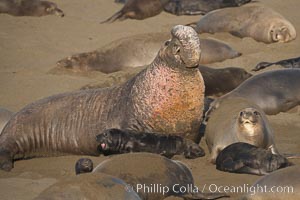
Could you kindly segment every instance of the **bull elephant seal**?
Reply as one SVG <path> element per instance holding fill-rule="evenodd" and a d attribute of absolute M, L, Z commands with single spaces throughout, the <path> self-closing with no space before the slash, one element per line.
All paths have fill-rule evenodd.
<path fill-rule="evenodd" d="M 205 85 L 205 96 L 209 96 L 218 97 L 223 95 L 231 91 L 237 87 L 243 82 L 252 76 L 252 74 L 248 73 L 248 72 L 241 68 L 232 67 L 216 69 L 204 66 L 200 66 L 198 67 L 203 77 Z"/>
<path fill-rule="evenodd" d="M 280 112 L 285 112 L 300 104 L 300 90 L 298 86 L 300 85 L 300 69 L 283 69 L 279 70 L 274 70 L 266 72 L 261 73 L 257 75 L 253 76 L 244 82 L 239 86 L 235 89 L 229 93 L 221 97 L 212 103 L 210 110 L 217 108 L 220 103 L 225 99 L 229 98 L 236 97 L 244 98 L 254 103 L 260 107 L 267 115 L 274 115 Z"/>
<path fill-rule="evenodd" d="M 240 200 L 275 200 L 273 199 L 280 200 L 296 200 L 300 199 L 300 166 L 293 166 L 278 170 L 269 174 L 263 177 L 256 182 L 251 187 L 255 189 L 255 191 L 252 190 L 249 194 L 243 196 Z"/>
<path fill-rule="evenodd" d="M 167 12 L 177 15 L 194 15 L 205 14 L 213 10 L 219 9 L 227 7 L 236 7 L 250 2 L 252 0 L 216 0 L 212 1 L 202 0 L 170 0 L 169 3 L 164 6 L 164 10 Z"/>
<path fill-rule="evenodd" d="M 122 9 L 106 20 L 101 22 L 102 23 L 111 23 L 117 20 L 121 21 L 129 18 L 132 19 L 142 20 L 157 15 L 163 11 L 163 6 L 170 0 L 128 0 L 125 4 Z"/>
<path fill-rule="evenodd" d="M 178 25 L 171 30 L 172 39 L 162 47 L 154 61 L 146 68 L 137 75 L 122 85 L 109 88 L 78 91 L 51 96 L 28 105 L 12 117 L 3 130 L 0 139 L 0 168 L 6 170 L 11 171 L 13 159 L 61 153 L 95 155 L 100 155 L 97 150 L 98 144 L 95 139 L 98 134 L 106 129 L 113 128 L 125 129 L 146 132 L 166 133 L 181 136 L 196 141 L 198 140 L 198 131 L 202 117 L 204 97 L 204 82 L 200 72 L 197 68 L 201 53 L 199 37 L 195 31 L 190 27 Z"/>
<path fill-rule="evenodd" d="M 275 146 L 273 136 L 273 132 L 265 115 L 263 111 L 256 105 L 242 98 L 229 98 L 222 101 L 222 102 L 217 109 L 210 113 L 209 119 L 206 128 L 205 133 L 205 137 L 208 148 L 211 153 L 211 162 L 214 163 L 220 151 L 229 145 L 238 142 L 244 142 L 266 149 L 270 149 L 273 154 L 279 154 Z"/>
<path fill-rule="evenodd" d="M 275 155 L 269 150 L 263 149 L 247 143 L 239 142 L 230 145 L 225 148 L 221 151 L 217 157 L 216 162 L 216 167 L 218 170 L 236 173 L 245 173 L 259 175 L 265 175 L 270 173 L 278 169 L 286 167 L 292 165 L 284 156 L 280 155 Z"/>
<path fill-rule="evenodd" d="M 296 57 L 298 58 L 293 58 L 282 60 L 275 62 L 262 62 L 256 65 L 256 67 L 251 71 L 258 71 L 262 69 L 264 69 L 273 65 L 279 65 L 285 68 L 300 68 L 300 57 Z"/>
<path fill-rule="evenodd" d="M 127 182 L 135 192 L 137 192 L 142 199 L 153 200 L 161 200 L 166 198 L 169 196 L 177 196 L 186 199 L 214 199 L 227 196 L 226 194 L 218 193 L 202 193 L 194 184 L 194 180 L 191 171 L 183 163 L 160 156 L 156 154 L 146 153 L 132 153 L 128 154 L 123 154 L 114 156 L 100 163 L 92 172 L 93 174 L 102 173 L 114 176 Z M 85 160 L 81 159 L 76 163 L 76 166 L 87 168 L 80 163 Z M 185 188 L 186 188 L 185 192 L 183 189 L 180 192 L 180 188 Z M 78 167 L 76 170 L 81 171 Z"/>
<path fill-rule="evenodd" d="M 136 192 L 127 190 L 127 183 L 120 179 L 116 177 L 100 173 L 95 174 L 83 174 L 79 176 L 67 178 L 54 184 L 45 190 L 37 197 L 33 200 L 84 200 L 106 200 L 110 199 L 123 200 L 141 200 L 141 199 Z"/>
<path fill-rule="evenodd" d="M 60 9 L 59 9 L 55 3 L 47 1 L 33 0 L 0 0 L 0 13 L 6 13 L 15 16 L 37 16 L 52 15 L 56 15 L 62 17 L 64 17 L 64 12 Z"/>
<path fill-rule="evenodd" d="M 127 67 L 135 67 L 144 66 L 150 64 L 156 56 L 156 55 L 165 40 L 169 39 L 169 33 L 154 33 L 140 34 L 119 39 L 112 42 L 97 50 L 92 51 L 69 56 L 57 62 L 58 69 L 66 69 L 76 73 L 76 72 L 99 71 L 103 73 L 110 73 L 122 70 Z M 201 47 L 201 56 L 199 64 L 206 64 L 216 62 L 220 62 L 224 60 L 238 57 L 242 54 L 235 50 L 227 44 L 221 41 L 213 39 L 200 39 Z"/>
<path fill-rule="evenodd" d="M 102 134 L 97 135 L 96 139 L 99 144 L 100 151 L 106 154 L 120 153 L 139 152 L 146 152 L 159 154 L 165 156 L 169 158 L 173 157 L 174 155 L 178 155 L 183 154 L 187 158 L 191 159 L 204 156 L 205 154 L 204 150 L 196 143 L 190 140 L 183 138 L 179 136 L 168 135 L 155 133 L 147 133 L 116 129 L 106 129 Z"/>
<path fill-rule="evenodd" d="M 0 107 L 0 134 L 1 136 L 1 132 L 4 127 L 11 117 L 12 117 L 13 114 L 14 113 L 6 109 Z"/>
<path fill-rule="evenodd" d="M 257 41 L 266 43 L 281 42 L 288 42 L 296 38 L 296 31 L 293 25 L 286 19 L 281 15 L 270 8 L 265 7 L 257 5 L 250 6 L 246 6 L 235 8 L 225 8 L 210 12 L 200 19 L 195 28 L 198 33 L 205 33 L 228 32 L 239 37 L 251 37 Z"/>

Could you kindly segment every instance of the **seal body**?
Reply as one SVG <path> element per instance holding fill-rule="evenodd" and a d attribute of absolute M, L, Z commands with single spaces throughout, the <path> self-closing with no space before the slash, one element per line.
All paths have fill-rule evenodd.
<path fill-rule="evenodd" d="M 231 91 L 237 87 L 243 82 L 252 76 L 252 74 L 248 73 L 248 72 L 241 68 L 232 67 L 216 69 L 204 66 L 202 66 L 202 65 L 198 67 L 203 77 L 205 85 L 205 96 L 208 96 L 219 97 Z"/>
<path fill-rule="evenodd" d="M 300 57 L 296 57 L 298 58 L 293 58 L 282 60 L 275 62 L 262 62 L 258 64 L 257 65 L 254 69 L 251 70 L 253 71 L 258 71 L 265 68 L 269 67 L 273 65 L 279 65 L 283 67 L 284 68 L 300 68 Z"/>
<path fill-rule="evenodd" d="M 57 62 L 58 69 L 59 68 L 67 69 L 76 72 L 99 71 L 105 73 L 110 73 L 122 70 L 127 67 L 135 67 L 144 66 L 150 64 L 156 56 L 163 43 L 170 38 L 167 33 L 149 33 L 147 34 L 140 34 L 119 39 L 95 51 L 76 54 L 63 59 Z M 225 43 L 218 40 L 210 39 L 200 39 L 201 47 L 201 56 L 199 64 L 206 64 L 216 62 L 220 62 L 227 59 L 235 58 L 241 55 L 241 53 L 235 50 Z"/>
<path fill-rule="evenodd" d="M 190 170 L 181 162 L 169 159 L 156 154 L 146 153 L 131 153 L 127 154 L 115 155 L 96 166 L 92 173 L 95 174 L 102 173 L 114 176 L 127 182 L 131 187 L 142 199 L 153 200 L 161 200 L 166 198 L 169 196 L 175 196 L 190 199 L 215 199 L 226 196 L 226 194 L 218 193 L 201 193 L 195 186 L 193 177 Z M 180 191 L 180 187 L 190 188 L 185 191 Z"/>
<path fill-rule="evenodd" d="M 1 132 L 4 127 L 11 117 L 12 117 L 13 114 L 14 113 L 6 109 L 0 107 L 0 135 L 1 133 Z"/>
<path fill-rule="evenodd" d="M 131 131 L 127 130 L 113 129 L 109 129 L 98 135 L 97 135 L 96 139 L 99 144 L 99 149 L 105 154 L 119 153 L 140 152 L 146 152 L 159 154 L 165 156 L 169 158 L 173 157 L 174 155 L 178 155 L 183 154 L 187 158 L 195 158 L 200 157 L 205 155 L 204 150 L 196 143 L 190 140 L 177 136 L 161 134 L 153 133 L 144 133 Z"/>
<path fill-rule="evenodd" d="M 98 173 L 96 174 L 83 174 L 79 176 L 71 177 L 65 179 L 54 184 L 45 190 L 37 197 L 33 200 L 64 200 L 69 199 L 76 200 L 80 200 L 84 199 L 89 200 L 105 200 L 109 199 L 124 200 L 142 200 L 133 190 L 127 190 L 127 183 L 120 179 L 116 177 L 105 174 Z"/>
<path fill-rule="evenodd" d="M 64 14 L 62 10 L 58 8 L 56 4 L 52 2 L 47 1 L 33 0 L 0 0 L 0 13 L 6 13 L 15 16 L 38 16 L 36 17 L 47 15 L 56 15 L 64 18 Z"/>
<path fill-rule="evenodd" d="M 226 8 L 213 11 L 207 14 L 199 20 L 195 29 L 199 33 L 205 33 L 228 32 L 239 37 L 251 37 L 257 41 L 266 43 L 281 42 L 288 42 L 296 38 L 296 31 L 293 25 L 286 19 L 283 16 L 271 9 L 263 6 L 255 5 L 250 6 L 245 6 L 237 8 Z"/>
<path fill-rule="evenodd" d="M 296 165 L 282 169 L 280 169 L 265 176 L 261 178 L 255 183 L 251 186 L 259 189 L 254 193 L 252 192 L 247 194 L 240 198 L 240 200 L 274 200 L 272 199 L 281 200 L 298 200 L 300 197 L 300 181 L 299 183 L 300 177 L 300 167 Z M 262 187 L 267 189 L 261 190 Z"/>
<path fill-rule="evenodd" d="M 163 11 L 163 6 L 170 0 L 129 0 L 125 2 L 125 4 L 122 9 L 106 20 L 100 23 L 105 23 L 109 22 L 110 23 L 119 20 L 121 21 L 129 18 L 130 19 L 135 19 L 140 20 L 148 18 L 157 15 Z"/>
<path fill-rule="evenodd" d="M 269 150 L 263 149 L 247 143 L 239 142 L 230 145 L 223 149 L 218 155 L 216 161 L 216 167 L 218 170 L 236 173 L 245 173 L 259 175 L 265 175 L 274 171 L 278 169 L 286 167 L 291 165 L 285 157 L 281 155 L 275 155 Z"/>
<path fill-rule="evenodd" d="M 218 108 L 210 113 L 205 132 L 205 137 L 208 148 L 211 153 L 211 162 L 214 163 L 220 151 L 231 144 L 238 142 L 243 142 L 251 144 L 261 148 L 267 149 L 271 149 L 273 154 L 277 154 L 278 152 L 274 143 L 273 132 L 265 115 L 263 111 L 256 105 L 242 98 L 228 98 L 221 103 Z"/>
<path fill-rule="evenodd" d="M 171 30 L 172 38 L 159 52 L 153 63 L 133 78 L 120 86 L 110 88 L 79 91 L 52 96 L 35 102 L 27 106 L 12 117 L 3 130 L 0 139 L 0 168 L 7 170 L 11 170 L 13 159 L 35 156 L 48 155 L 59 153 L 98 155 L 96 137 L 99 133 L 109 128 L 129 129 L 144 132 L 154 132 L 178 135 L 196 141 L 198 137 L 198 131 L 202 118 L 201 114 L 203 109 L 204 93 L 204 84 L 202 76 L 197 67 L 200 57 L 199 39 L 196 33 L 192 28 L 185 26 L 176 26 Z"/>
<path fill-rule="evenodd" d="M 223 96 L 211 105 L 217 107 L 220 102 L 227 98 L 236 97 L 240 97 L 248 100 L 254 103 L 260 107 L 266 114 L 270 115 L 274 115 L 280 112 L 285 112 L 300 104 L 300 91 L 298 86 L 300 85 L 300 69 L 284 69 L 280 70 L 275 70 L 262 73 L 254 76 L 248 79 L 235 89 L 229 93 Z"/>
<path fill-rule="evenodd" d="M 205 14 L 213 10 L 219 9 L 227 7 L 235 7 L 240 6 L 247 3 L 251 1 L 252 0 L 216 0 L 212 1 L 206 0 L 170 0 L 169 3 L 164 6 L 164 10 L 167 12 L 177 15 L 194 15 Z"/>

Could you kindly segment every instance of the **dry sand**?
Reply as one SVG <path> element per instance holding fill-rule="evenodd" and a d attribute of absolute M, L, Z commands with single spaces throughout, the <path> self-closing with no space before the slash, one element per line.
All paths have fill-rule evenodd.
<path fill-rule="evenodd" d="M 65 0 L 61 2 L 55 1 L 66 14 L 65 19 L 54 16 L 36 17 L 15 17 L 0 13 L 0 106 L 16 112 L 27 104 L 41 98 L 63 92 L 76 90 L 88 84 L 110 85 L 123 81 L 137 70 L 129 70 L 108 75 L 96 72 L 85 76 L 81 76 L 64 73 L 57 74 L 49 72 L 61 58 L 77 53 L 95 50 L 116 39 L 135 34 L 162 31 L 170 31 L 171 27 L 177 24 L 186 24 L 198 20 L 200 16 L 176 16 L 166 13 L 142 21 L 130 20 L 108 24 L 98 24 L 103 20 L 110 16 L 123 6 L 115 3 L 111 0 Z M 80 156 L 67 156 L 63 157 L 41 158 L 17 161 L 13 170 L 9 173 L 0 171 L 0 199 L 5 200 L 31 199 L 58 180 L 74 175 L 74 164 Z M 216 67 L 236 66 L 249 70 L 261 61 L 274 61 L 299 56 L 300 48 L 300 37 L 290 43 L 282 44 L 269 44 L 259 43 L 250 38 L 239 39 L 226 33 L 212 35 L 204 34 L 200 37 L 211 37 L 223 40 L 239 51 L 243 53 L 242 57 L 209 65 Z M 175 157 L 184 162 L 191 168 L 197 185 L 201 188 L 205 185 L 215 184 L 219 186 L 251 184 L 259 178 L 258 176 L 225 173 L 218 171 L 208 161 L 208 156 L 193 160 L 185 160 L 182 156 Z M 300 153 L 300 139 L 299 135 L 300 123 L 300 115 L 298 110 L 291 112 L 269 117 L 275 132 L 275 139 L 280 151 L 286 153 Z M 300 34 L 299 0 L 284 1 L 280 0 L 261 0 L 262 3 L 276 10 L 292 22 Z M 105 156 L 91 158 L 97 163 L 105 159 Z M 237 199 L 241 194 L 231 193 L 231 199 Z M 300 160 L 294 160 L 295 164 L 300 164 Z M 203 140 L 200 145 L 205 147 Z"/>

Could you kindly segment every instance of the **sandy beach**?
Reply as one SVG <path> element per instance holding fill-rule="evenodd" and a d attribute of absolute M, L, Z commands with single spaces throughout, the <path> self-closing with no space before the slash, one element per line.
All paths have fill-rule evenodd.
<path fill-rule="evenodd" d="M 0 106 L 16 112 L 29 103 L 48 96 L 64 92 L 77 90 L 89 84 L 95 84 L 105 87 L 123 82 L 141 69 L 128 69 L 110 74 L 95 72 L 83 75 L 54 70 L 57 61 L 68 56 L 78 53 L 92 51 L 120 38 L 141 33 L 164 32 L 169 32 L 174 25 L 181 24 L 187 24 L 199 20 L 201 16 L 176 16 L 163 12 L 157 16 L 143 20 L 128 20 L 107 24 L 98 23 L 104 20 L 120 9 L 123 5 L 114 3 L 113 0 L 67 0 L 61 1 L 53 0 L 67 14 L 63 19 L 56 16 L 32 17 L 16 17 L 0 13 Z M 60 180 L 74 175 L 74 163 L 83 156 L 63 156 L 61 157 L 37 158 L 33 159 L 16 161 L 11 172 L 0 171 L 0 200 L 31 200 L 48 187 Z M 300 48 L 300 37 L 288 43 L 282 43 L 266 44 L 257 42 L 249 37 L 241 39 L 225 33 L 212 34 L 201 34 L 200 38 L 215 38 L 225 42 L 243 54 L 241 57 L 207 65 L 215 68 L 230 67 L 240 67 L 249 71 L 261 61 L 276 61 L 299 56 Z M 204 140 L 199 144 L 205 149 L 207 156 L 189 161 L 182 156 L 177 156 L 173 158 L 183 162 L 191 169 L 197 186 L 201 189 L 212 185 L 223 186 L 233 186 L 250 185 L 260 178 L 259 176 L 227 173 L 216 170 L 214 165 L 209 163 L 209 153 Z M 285 153 L 300 153 L 300 109 L 296 108 L 289 112 L 268 117 L 275 132 L 275 140 L 280 152 Z M 260 0 L 258 3 L 272 8 L 280 13 L 294 25 L 299 35 L 300 31 L 300 0 L 294 0 L 284 1 L 280 0 Z M 96 164 L 106 159 L 103 155 L 99 157 L 90 157 Z M 237 199 L 242 193 L 230 193 L 230 199 Z M 291 161 L 299 165 L 300 160 L 295 159 Z M 281 68 L 276 66 L 271 69 Z M 177 199 L 171 197 L 167 199 Z"/>

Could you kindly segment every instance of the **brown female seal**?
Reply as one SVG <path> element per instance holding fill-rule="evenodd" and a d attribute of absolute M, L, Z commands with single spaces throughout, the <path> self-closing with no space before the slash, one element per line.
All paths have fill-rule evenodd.
<path fill-rule="evenodd" d="M 162 134 L 154 133 L 149 133 L 132 131 L 128 130 L 112 129 L 107 129 L 102 133 L 96 136 L 96 139 L 99 144 L 99 150 L 107 155 L 112 154 L 119 153 L 142 152 L 146 152 L 159 154 L 167 157 L 171 158 L 175 155 L 184 154 L 185 158 L 192 159 L 204 156 L 205 154 L 204 150 L 196 143 L 188 139 L 183 138 L 179 136 Z"/>
<path fill-rule="evenodd" d="M 95 174 L 102 173 L 114 176 L 127 182 L 129 187 L 139 195 L 142 199 L 153 200 L 161 200 L 166 198 L 169 196 L 175 196 L 190 200 L 195 199 L 215 199 L 227 196 L 226 194 L 218 193 L 201 193 L 198 187 L 194 185 L 194 180 L 191 172 L 188 167 L 181 162 L 163 157 L 156 154 L 146 153 L 130 153 L 128 154 L 123 154 L 114 156 L 102 162 L 97 166 L 95 168 L 92 173 Z M 76 171 L 83 171 L 88 172 L 84 169 L 90 168 L 86 164 L 93 163 L 87 159 L 79 159 L 76 164 Z"/>
<path fill-rule="evenodd" d="M 262 110 L 256 105 L 242 98 L 228 98 L 221 102 L 218 108 L 210 113 L 205 132 L 205 136 L 209 151 L 211 152 L 211 162 L 214 163 L 220 151 L 229 145 L 238 142 L 244 142 L 266 149 L 270 149 L 273 154 L 279 154 L 274 143 L 273 135 L 273 131 L 270 126 L 267 118 Z"/>
<path fill-rule="evenodd" d="M 56 15 L 64 18 L 64 14 L 62 10 L 58 8 L 56 4 L 52 2 L 47 1 L 33 0 L 0 0 L 0 13 L 5 13 L 16 16 L 35 16 L 40 17 L 38 16 L 52 15 Z"/>
<path fill-rule="evenodd" d="M 148 18 L 157 15 L 163 11 L 163 6 L 170 0 L 127 0 L 125 4 L 122 9 L 106 20 L 100 23 L 107 23 L 107 22 L 111 23 L 117 20 L 121 21 L 129 18 L 130 19 L 135 19 L 140 20 Z"/>
<path fill-rule="evenodd" d="M 12 117 L 3 130 L 0 139 L 0 169 L 11 170 L 13 159 L 26 157 L 59 153 L 98 155 L 96 135 L 108 128 L 126 129 L 147 132 L 167 133 L 181 136 L 196 141 L 198 137 L 198 131 L 202 117 L 204 94 L 204 81 L 197 67 L 201 53 L 199 37 L 195 31 L 190 27 L 178 25 L 171 30 L 172 39 L 162 47 L 154 61 L 146 68 L 137 75 L 122 85 L 109 88 L 79 91 L 52 96 L 35 102 L 27 106 Z"/>
<path fill-rule="evenodd" d="M 198 33 L 207 33 L 228 32 L 234 35 L 242 38 L 245 37 L 251 37 L 257 41 L 266 43 L 281 42 L 288 42 L 296 38 L 296 31 L 293 25 L 286 19 L 281 15 L 270 8 L 258 5 L 254 5 L 250 6 L 247 6 L 231 8 L 226 8 L 217 10 L 210 12 L 200 19 L 195 28 Z"/>
<path fill-rule="evenodd" d="M 265 175 L 270 173 L 278 169 L 290 166 L 292 164 L 284 156 L 277 154 L 273 154 L 268 148 L 268 150 L 261 148 L 255 146 L 247 143 L 239 142 L 230 145 L 223 149 L 218 155 L 216 159 L 216 169 L 223 171 L 231 172 L 236 173 L 244 173 L 258 175 Z"/>

